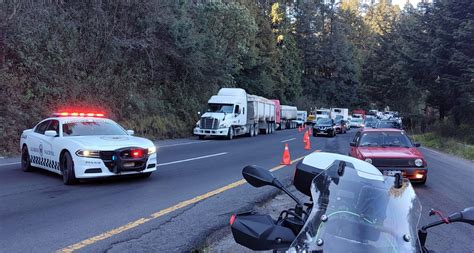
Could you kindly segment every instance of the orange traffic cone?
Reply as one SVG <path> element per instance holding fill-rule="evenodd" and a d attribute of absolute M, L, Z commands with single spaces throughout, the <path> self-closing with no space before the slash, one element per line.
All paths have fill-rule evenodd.
<path fill-rule="evenodd" d="M 305 131 L 303 139 L 303 142 L 306 143 L 309 138 L 309 136 L 308 131 Z"/>
<path fill-rule="evenodd" d="M 304 149 L 307 150 L 311 150 L 311 146 L 310 139 L 309 136 L 305 143 Z"/>
<path fill-rule="evenodd" d="M 291 165 L 291 161 L 290 154 L 287 142 L 285 145 L 285 148 L 283 154 L 281 165 Z"/>

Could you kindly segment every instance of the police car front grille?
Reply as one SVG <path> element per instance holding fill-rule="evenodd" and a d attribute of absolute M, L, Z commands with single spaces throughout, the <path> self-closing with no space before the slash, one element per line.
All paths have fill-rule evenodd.
<path fill-rule="evenodd" d="M 200 122 L 200 127 L 203 129 L 217 129 L 219 125 L 219 120 L 211 117 L 203 117 Z"/>
<path fill-rule="evenodd" d="M 104 163 L 106 167 L 110 170 L 112 169 L 114 165 L 113 158 L 115 151 L 100 151 L 100 157 Z"/>

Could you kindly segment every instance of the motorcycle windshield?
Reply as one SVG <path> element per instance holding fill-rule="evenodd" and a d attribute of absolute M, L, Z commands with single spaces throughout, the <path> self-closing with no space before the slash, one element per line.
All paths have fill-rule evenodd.
<path fill-rule="evenodd" d="M 402 186 L 397 188 L 395 184 L 395 177 L 389 177 L 369 173 L 361 168 L 354 168 L 353 164 L 346 162 L 336 161 L 313 179 L 311 189 L 312 198 L 314 205 L 302 230 L 290 247 L 289 252 L 347 252 L 354 253 L 391 252 L 395 253 L 402 252 L 419 252 L 420 248 L 417 233 L 417 227 L 421 213 L 421 205 L 409 180 L 404 180 Z"/>

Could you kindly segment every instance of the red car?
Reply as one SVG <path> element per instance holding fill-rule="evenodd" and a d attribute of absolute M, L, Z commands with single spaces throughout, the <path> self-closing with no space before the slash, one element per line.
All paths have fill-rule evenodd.
<path fill-rule="evenodd" d="M 420 146 L 418 143 L 413 143 L 403 130 L 384 128 L 376 129 L 364 129 L 360 131 L 355 135 L 354 140 L 350 143 L 351 149 L 349 155 L 370 163 L 379 169 L 383 174 L 391 176 L 397 173 L 402 173 L 403 176 L 414 182 L 425 184 L 427 177 L 427 164 L 421 152 L 416 148 Z"/>

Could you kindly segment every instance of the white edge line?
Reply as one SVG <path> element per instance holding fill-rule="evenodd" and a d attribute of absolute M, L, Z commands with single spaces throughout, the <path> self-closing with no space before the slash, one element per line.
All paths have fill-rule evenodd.
<path fill-rule="evenodd" d="M 5 166 L 12 165 L 21 164 L 21 162 L 16 162 L 14 163 L 10 163 L 0 164 L 0 166 Z"/>
<path fill-rule="evenodd" d="M 193 142 L 179 143 L 175 144 L 163 145 L 157 145 L 157 148 L 167 147 L 178 146 L 185 145 L 196 144 L 210 142 L 210 140 L 207 140 L 203 141 L 197 141 Z"/>
<path fill-rule="evenodd" d="M 208 155 L 192 158 L 181 160 L 170 162 L 157 164 L 157 167 L 162 166 L 173 164 L 185 162 L 196 160 L 208 158 L 223 155 L 228 154 L 228 152 L 224 152 L 220 153 Z"/>
<path fill-rule="evenodd" d="M 297 138 L 293 138 L 289 139 L 280 141 L 283 142 L 281 143 L 291 141 L 296 139 Z"/>

